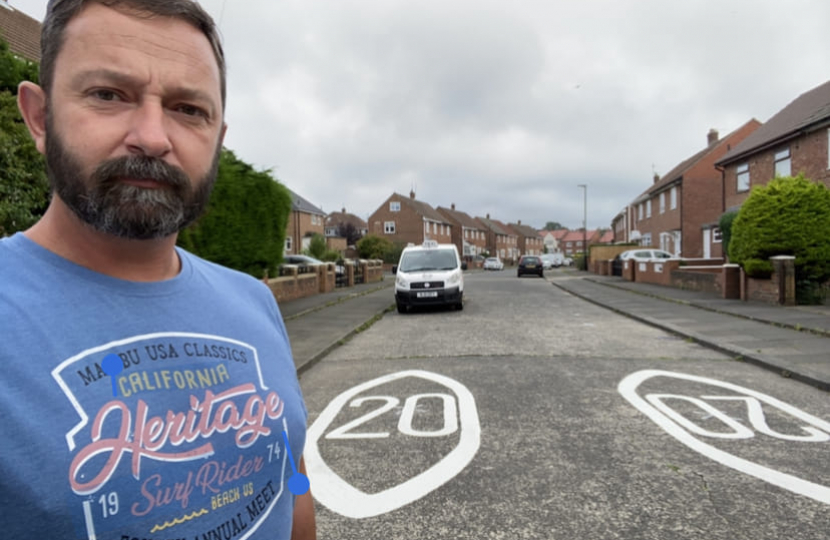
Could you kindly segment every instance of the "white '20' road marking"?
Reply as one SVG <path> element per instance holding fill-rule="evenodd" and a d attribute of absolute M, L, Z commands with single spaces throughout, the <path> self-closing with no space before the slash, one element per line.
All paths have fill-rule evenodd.
<path fill-rule="evenodd" d="M 481 430 L 474 397 L 464 385 L 446 376 L 419 370 L 409 370 L 386 375 L 358 385 L 342 393 L 332 400 L 308 430 L 306 446 L 304 452 L 305 463 L 315 499 L 331 510 L 345 516 L 358 519 L 375 516 L 398 509 L 430 493 L 460 473 L 472 460 L 480 445 Z M 450 435 L 460 430 L 459 441 L 456 447 L 430 468 L 398 485 L 378 493 L 368 494 L 355 488 L 334 472 L 323 459 L 318 446 L 318 442 L 342 408 L 348 405 L 356 408 L 368 401 L 383 401 L 382 406 L 330 432 L 326 439 L 377 439 L 389 437 L 387 432 L 365 433 L 352 431 L 362 424 L 394 408 L 400 401 L 392 396 L 366 396 L 354 399 L 358 394 L 375 387 L 408 377 L 416 377 L 437 383 L 452 391 L 458 399 L 458 408 L 452 395 L 441 393 L 410 395 L 404 405 L 397 429 L 404 435 L 423 437 L 436 437 Z M 412 422 L 417 402 L 423 398 L 440 398 L 443 402 L 443 425 L 440 430 L 426 431 L 413 429 Z M 367 463 L 367 467 L 378 468 L 379 464 Z"/>
<path fill-rule="evenodd" d="M 643 382 L 656 376 L 707 384 L 743 394 L 743 396 L 701 396 L 708 400 L 746 400 L 750 424 L 761 433 L 786 440 L 813 442 L 825 442 L 830 440 L 830 423 L 809 414 L 765 394 L 736 385 L 708 378 L 680 373 L 658 370 L 644 370 L 628 375 L 619 383 L 618 390 L 622 396 L 669 434 L 693 450 L 719 463 L 777 486 L 826 504 L 830 504 L 830 488 L 754 463 L 721 450 L 696 438 L 693 433 L 703 436 L 726 438 L 748 438 L 754 436 L 751 430 L 731 419 L 726 420 L 719 410 L 715 416 L 733 429 L 732 433 L 716 433 L 704 430 L 667 406 L 664 401 L 669 398 L 679 398 L 690 402 L 710 413 L 717 410 L 704 401 L 686 396 L 663 394 L 650 394 L 644 399 L 635 392 Z M 778 409 L 809 425 L 800 427 L 809 435 L 787 435 L 774 432 L 767 424 L 761 408 L 761 403 Z"/>

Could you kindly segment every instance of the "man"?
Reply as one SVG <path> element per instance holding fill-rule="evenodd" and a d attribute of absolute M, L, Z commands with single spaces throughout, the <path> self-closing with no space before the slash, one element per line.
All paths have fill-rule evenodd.
<path fill-rule="evenodd" d="M 42 32 L 41 86 L 21 82 L 18 95 L 20 110 L 39 151 L 45 155 L 53 198 L 43 218 L 30 229 L 0 242 L 0 362 L 3 366 L 0 387 L 0 513 L 4 539 L 315 538 L 313 503 L 308 492 L 295 497 L 287 486 L 294 473 L 288 455 L 300 457 L 305 439 L 306 414 L 285 330 L 272 294 L 257 280 L 202 260 L 175 247 L 177 232 L 198 217 L 209 199 L 224 135 L 225 71 L 223 54 L 213 21 L 196 3 L 188 0 L 51 0 Z"/>

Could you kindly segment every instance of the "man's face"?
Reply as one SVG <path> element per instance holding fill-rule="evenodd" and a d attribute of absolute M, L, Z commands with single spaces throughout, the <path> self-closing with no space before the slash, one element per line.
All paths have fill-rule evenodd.
<path fill-rule="evenodd" d="M 202 33 L 185 22 L 160 18 L 142 19 L 92 2 L 67 25 L 64 44 L 57 59 L 54 79 L 47 105 L 45 152 L 50 180 L 58 197 L 82 220 L 102 232 L 126 238 L 145 239 L 170 236 L 197 218 L 207 203 L 216 175 L 223 131 L 219 71 L 209 43 Z"/>

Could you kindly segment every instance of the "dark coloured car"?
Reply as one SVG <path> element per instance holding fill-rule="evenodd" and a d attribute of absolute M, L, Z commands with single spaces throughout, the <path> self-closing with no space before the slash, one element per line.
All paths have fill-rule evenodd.
<path fill-rule="evenodd" d="M 534 256 L 522 256 L 518 263 L 517 276 L 520 277 L 525 274 L 539 275 L 538 276 L 543 278 L 543 262 L 540 257 Z"/>

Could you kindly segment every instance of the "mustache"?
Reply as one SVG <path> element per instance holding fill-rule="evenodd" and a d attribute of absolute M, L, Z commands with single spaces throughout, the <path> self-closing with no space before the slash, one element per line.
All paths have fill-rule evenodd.
<path fill-rule="evenodd" d="M 95 184 L 105 186 L 115 184 L 119 179 L 128 178 L 152 180 L 181 190 L 189 186 L 189 178 L 183 170 L 158 158 L 145 156 L 124 156 L 104 161 L 96 168 L 92 175 Z"/>

